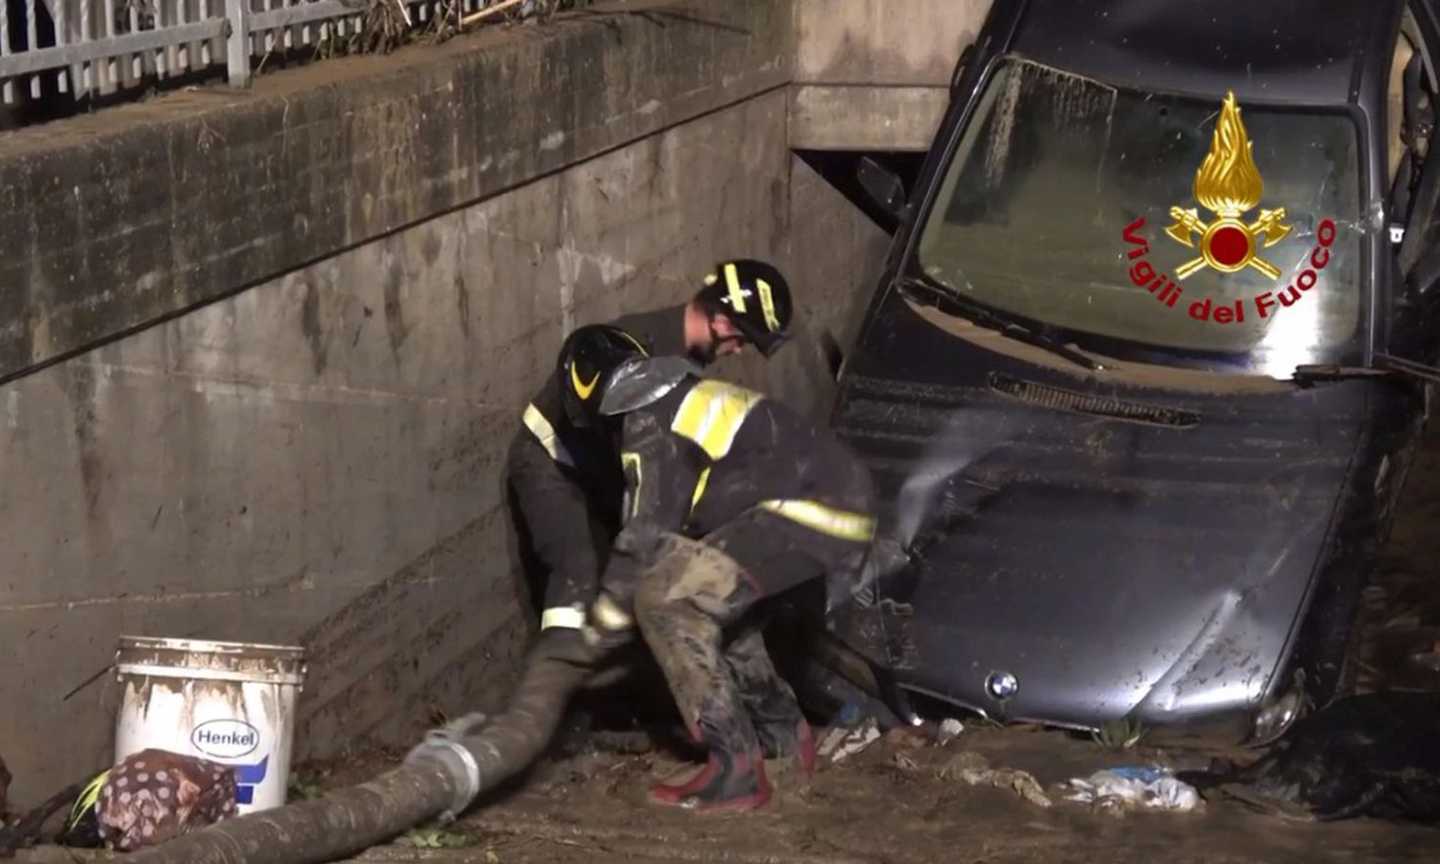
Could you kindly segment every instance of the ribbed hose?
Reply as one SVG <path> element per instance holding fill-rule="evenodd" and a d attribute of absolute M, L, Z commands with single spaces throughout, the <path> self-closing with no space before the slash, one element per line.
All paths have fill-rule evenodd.
<path fill-rule="evenodd" d="M 478 733 L 457 742 L 473 759 L 479 770 L 477 790 L 469 794 L 465 777 L 442 752 L 434 758 L 412 759 L 364 784 L 338 790 L 316 800 L 300 802 L 228 820 L 126 857 L 134 864 L 316 864 L 347 857 L 393 837 L 487 791 L 529 766 L 543 751 L 556 730 L 569 698 L 590 672 L 595 652 L 584 644 L 577 631 L 546 631 L 546 637 L 534 647 L 508 709 Z"/>
<path fill-rule="evenodd" d="M 331 861 L 352 855 L 421 823 L 446 809 L 455 794 L 454 780 L 440 763 L 400 766 L 364 784 L 335 791 L 318 800 L 300 802 L 228 820 L 126 857 L 137 864 L 263 864 Z"/>
<path fill-rule="evenodd" d="M 504 713 L 478 733 L 462 739 L 461 744 L 475 759 L 479 770 L 481 791 L 491 789 L 530 765 L 542 754 L 558 727 L 569 699 L 592 673 L 600 652 L 585 643 L 578 630 L 552 629 L 543 632 L 528 660 L 521 679 Z"/>

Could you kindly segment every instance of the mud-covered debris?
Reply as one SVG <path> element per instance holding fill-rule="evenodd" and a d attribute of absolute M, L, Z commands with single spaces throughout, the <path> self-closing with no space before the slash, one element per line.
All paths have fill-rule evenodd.
<path fill-rule="evenodd" d="M 982 772 L 990 768 L 988 760 L 982 754 L 972 751 L 963 751 L 952 756 L 936 773 L 941 779 L 950 780 L 962 779 L 962 775 L 967 773 Z"/>
<path fill-rule="evenodd" d="M 920 749 L 931 745 L 934 740 L 924 729 L 904 726 L 899 726 L 889 730 L 884 736 L 888 745 L 897 749 Z"/>
<path fill-rule="evenodd" d="M 936 743 L 940 746 L 945 746 L 964 731 L 964 727 L 960 720 L 953 718 L 947 718 L 940 724 L 937 736 Z"/>
<path fill-rule="evenodd" d="M 1080 802 L 1117 815 L 1129 809 L 1145 809 L 1187 812 L 1203 807 L 1203 802 L 1194 787 L 1174 777 L 1169 770 L 1159 766 L 1125 766 L 1098 771 L 1086 778 L 1073 778 L 1067 785 L 1072 792 L 1064 797 L 1068 800 Z"/>
<path fill-rule="evenodd" d="M 950 758 L 936 773 L 943 780 L 957 780 L 972 785 L 986 785 L 1009 790 L 1030 802 L 1042 807 L 1052 807 L 1052 802 L 1034 776 L 1028 772 L 1016 769 L 992 768 L 984 756 L 973 751 L 963 751 Z"/>
<path fill-rule="evenodd" d="M 1382 692 L 1346 697 L 1302 719 L 1267 754 L 1247 766 L 1216 771 L 1183 772 L 1177 777 L 1209 793 L 1213 788 L 1248 805 L 1281 817 L 1328 820 L 1362 816 L 1440 823 L 1440 739 L 1434 731 L 1440 726 L 1440 693 Z"/>
<path fill-rule="evenodd" d="M 432 825 L 428 825 L 413 829 L 395 840 L 397 845 L 429 849 L 452 848 L 463 848 L 477 845 L 478 839 L 467 833 L 451 831 Z"/>
<path fill-rule="evenodd" d="M 896 752 L 893 757 L 894 764 L 902 771 L 906 773 L 919 773 L 921 769 L 919 763 L 911 756 L 904 752 Z"/>
<path fill-rule="evenodd" d="M 819 755 L 828 758 L 837 763 L 864 750 L 881 737 L 875 718 L 869 718 L 857 727 L 833 727 L 822 738 L 818 748 Z"/>
<path fill-rule="evenodd" d="M 648 730 L 640 729 L 636 730 L 595 730 L 590 735 L 590 741 L 595 752 L 608 754 L 629 755 L 642 755 L 655 752 L 657 748 L 655 739 Z"/>

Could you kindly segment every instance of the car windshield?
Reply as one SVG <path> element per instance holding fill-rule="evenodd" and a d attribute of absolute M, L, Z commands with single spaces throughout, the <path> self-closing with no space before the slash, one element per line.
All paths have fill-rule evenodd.
<path fill-rule="evenodd" d="M 920 233 L 917 255 L 922 272 L 949 290 L 1006 313 L 1062 329 L 1082 345 L 1117 347 L 1155 362 L 1289 377 L 1297 364 L 1335 362 L 1351 353 L 1363 320 L 1358 147 L 1354 123 L 1343 113 L 1273 109 L 1118 88 L 1013 57 L 998 64 L 951 160 L 938 196 Z"/>

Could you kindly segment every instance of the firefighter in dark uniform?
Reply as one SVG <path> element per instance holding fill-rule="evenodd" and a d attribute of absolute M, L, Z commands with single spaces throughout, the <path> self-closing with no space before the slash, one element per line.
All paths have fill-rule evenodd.
<path fill-rule="evenodd" d="M 508 457 L 509 478 L 520 520 L 538 573 L 532 588 L 539 609 L 541 629 L 581 627 L 585 608 L 597 595 L 601 565 L 600 554 L 609 547 L 619 524 L 623 478 L 610 442 L 593 434 L 586 416 L 567 410 L 563 394 L 586 383 L 552 374 L 523 413 L 523 425 L 512 442 Z M 631 337 L 636 347 L 651 357 L 683 355 L 703 366 L 752 344 L 768 358 L 786 338 L 793 312 L 790 290 L 782 274 L 770 264 L 749 258 L 722 262 L 705 278 L 703 287 L 686 304 L 622 317 L 610 324 Z"/>
<path fill-rule="evenodd" d="M 604 651 L 629 642 L 637 628 L 659 664 L 691 737 L 709 750 L 708 764 L 686 782 L 654 786 L 652 801 L 698 809 L 748 809 L 763 805 L 771 796 L 764 765 L 765 751 L 792 752 L 807 773 L 814 768 L 814 743 L 793 691 L 772 666 L 761 635 L 762 601 L 815 579 L 824 579 L 830 595 L 852 590 L 874 531 L 871 482 L 866 468 L 837 438 L 772 399 L 726 382 L 700 377 L 700 369 L 681 357 L 648 358 L 624 332 L 600 324 L 578 329 L 562 348 L 560 372 L 573 385 L 562 392 L 570 409 L 614 437 L 625 480 L 624 522 L 607 564 L 600 593 L 588 611 L 584 637 Z"/>

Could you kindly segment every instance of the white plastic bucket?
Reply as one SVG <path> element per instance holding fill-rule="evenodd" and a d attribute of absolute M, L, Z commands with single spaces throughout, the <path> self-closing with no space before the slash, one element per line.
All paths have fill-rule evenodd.
<path fill-rule="evenodd" d="M 238 810 L 243 814 L 285 804 L 292 750 L 295 703 L 306 673 L 301 647 L 176 639 L 121 636 L 116 654 L 117 677 L 123 688 L 116 726 L 115 762 L 150 747 L 199 757 L 235 767 Z"/>

